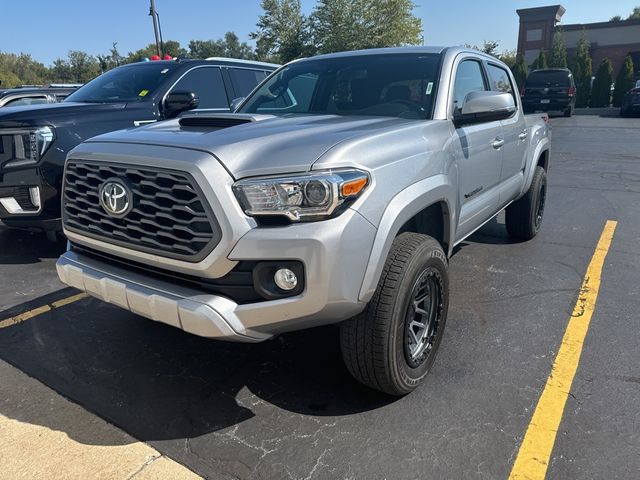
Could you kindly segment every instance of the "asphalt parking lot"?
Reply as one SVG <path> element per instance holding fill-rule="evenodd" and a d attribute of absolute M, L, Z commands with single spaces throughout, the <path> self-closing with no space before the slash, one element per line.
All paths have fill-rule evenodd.
<path fill-rule="evenodd" d="M 7 406 L 0 397 L 0 416 L 63 433 L 77 443 L 90 446 L 124 446 L 140 441 L 206 479 L 418 479 L 507 479 L 574 309 L 586 270 L 607 220 L 619 222 L 603 266 L 599 296 L 547 469 L 547 479 L 640 479 L 640 200 L 640 119 L 622 119 L 606 111 L 552 119 L 553 137 L 547 208 L 541 234 L 529 243 L 512 243 L 504 228 L 502 215 L 464 242 L 451 259 L 451 303 L 445 336 L 435 365 L 422 388 L 403 398 L 389 398 L 355 384 L 341 362 L 335 328 L 325 328 L 285 335 L 263 344 L 247 345 L 216 342 L 198 338 L 89 298 L 54 307 L 38 315 L 1 326 L 3 320 L 77 294 L 57 281 L 54 264 L 65 245 L 48 243 L 42 235 L 0 230 L 0 359 L 128 434 L 103 436 L 73 416 L 60 417 Z M 0 454 L 0 472 L 13 460 Z M 10 391 L 12 375 L 0 380 Z"/>

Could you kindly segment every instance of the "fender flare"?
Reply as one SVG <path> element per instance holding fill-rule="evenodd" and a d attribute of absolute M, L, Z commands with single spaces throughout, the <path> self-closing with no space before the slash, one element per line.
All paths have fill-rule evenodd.
<path fill-rule="evenodd" d="M 550 142 L 549 138 L 545 136 L 536 145 L 530 160 L 525 171 L 525 176 L 522 189 L 518 197 L 521 197 L 529 189 L 533 179 L 535 168 L 537 165 L 540 158 L 545 151 L 550 152 Z"/>
<path fill-rule="evenodd" d="M 420 181 L 399 192 L 388 204 L 380 221 L 369 258 L 359 295 L 359 301 L 367 302 L 372 298 L 383 270 L 383 266 L 391 248 L 392 243 L 401 227 L 416 214 L 433 204 L 443 202 L 446 207 L 444 222 L 444 239 L 451 249 L 457 218 L 457 210 L 450 200 L 455 198 L 454 189 L 447 176 L 441 174 Z"/>

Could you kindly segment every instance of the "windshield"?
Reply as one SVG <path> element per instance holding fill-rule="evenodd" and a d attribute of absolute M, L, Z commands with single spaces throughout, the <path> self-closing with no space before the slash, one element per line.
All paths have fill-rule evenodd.
<path fill-rule="evenodd" d="M 150 63 L 141 65 L 119 67 L 105 73 L 80 88 L 66 98 L 64 102 L 99 102 L 97 103 L 139 101 L 151 95 L 172 69 L 165 64 Z"/>
<path fill-rule="evenodd" d="M 237 112 L 242 113 L 257 113 L 281 115 L 288 114 L 323 114 L 397 117 L 415 119 L 431 118 L 433 101 L 435 97 L 440 60 L 440 54 L 379 54 L 313 59 L 297 62 L 284 67 L 259 87 Z"/>
<path fill-rule="evenodd" d="M 540 71 L 538 72 L 534 72 L 530 74 L 526 81 L 526 87 L 547 87 L 552 86 L 556 87 L 559 86 L 566 87 L 571 85 L 571 73 L 564 71 Z"/>

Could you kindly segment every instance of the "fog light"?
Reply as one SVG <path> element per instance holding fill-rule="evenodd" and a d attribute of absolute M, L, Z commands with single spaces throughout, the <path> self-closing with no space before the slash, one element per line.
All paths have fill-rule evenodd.
<path fill-rule="evenodd" d="M 289 291 L 294 289 L 297 285 L 298 281 L 297 277 L 293 271 L 287 268 L 282 268 L 277 270 L 274 276 L 274 280 L 277 286 L 281 289 L 285 291 Z"/>
<path fill-rule="evenodd" d="M 30 187 L 29 189 L 29 193 L 31 202 L 35 207 L 39 209 L 41 205 L 40 193 L 39 192 L 39 187 L 35 186 L 37 187 Z"/>

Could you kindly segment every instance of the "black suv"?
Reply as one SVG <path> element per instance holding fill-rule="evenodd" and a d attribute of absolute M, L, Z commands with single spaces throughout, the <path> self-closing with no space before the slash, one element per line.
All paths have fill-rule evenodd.
<path fill-rule="evenodd" d="M 0 107 L 14 106 L 28 106 L 40 104 L 44 104 L 57 103 L 62 101 L 69 95 L 75 91 L 80 85 L 53 84 L 47 87 L 25 87 L 9 89 L 0 89 Z"/>
<path fill-rule="evenodd" d="M 532 113 L 536 111 L 562 111 L 566 117 L 571 117 L 575 108 L 576 94 L 576 88 L 573 76 L 570 70 L 566 69 L 539 69 L 530 73 L 526 80 L 522 100 L 525 113 Z"/>
<path fill-rule="evenodd" d="M 640 114 L 640 80 L 638 80 L 635 85 L 635 87 L 628 91 L 624 96 L 620 110 L 620 115 L 624 117 L 628 117 L 634 114 Z"/>
<path fill-rule="evenodd" d="M 186 110 L 228 112 L 233 99 L 245 96 L 261 81 L 275 69 L 278 65 L 234 59 L 215 59 L 211 60 L 181 60 L 140 62 L 119 67 L 105 73 L 78 89 L 62 103 L 37 105 L 28 107 L 7 107 L 0 109 L 0 219 L 7 227 L 45 230 L 52 239 L 61 231 L 60 214 L 60 190 L 65 157 L 70 150 L 86 139 L 104 133 L 175 117 Z"/>

